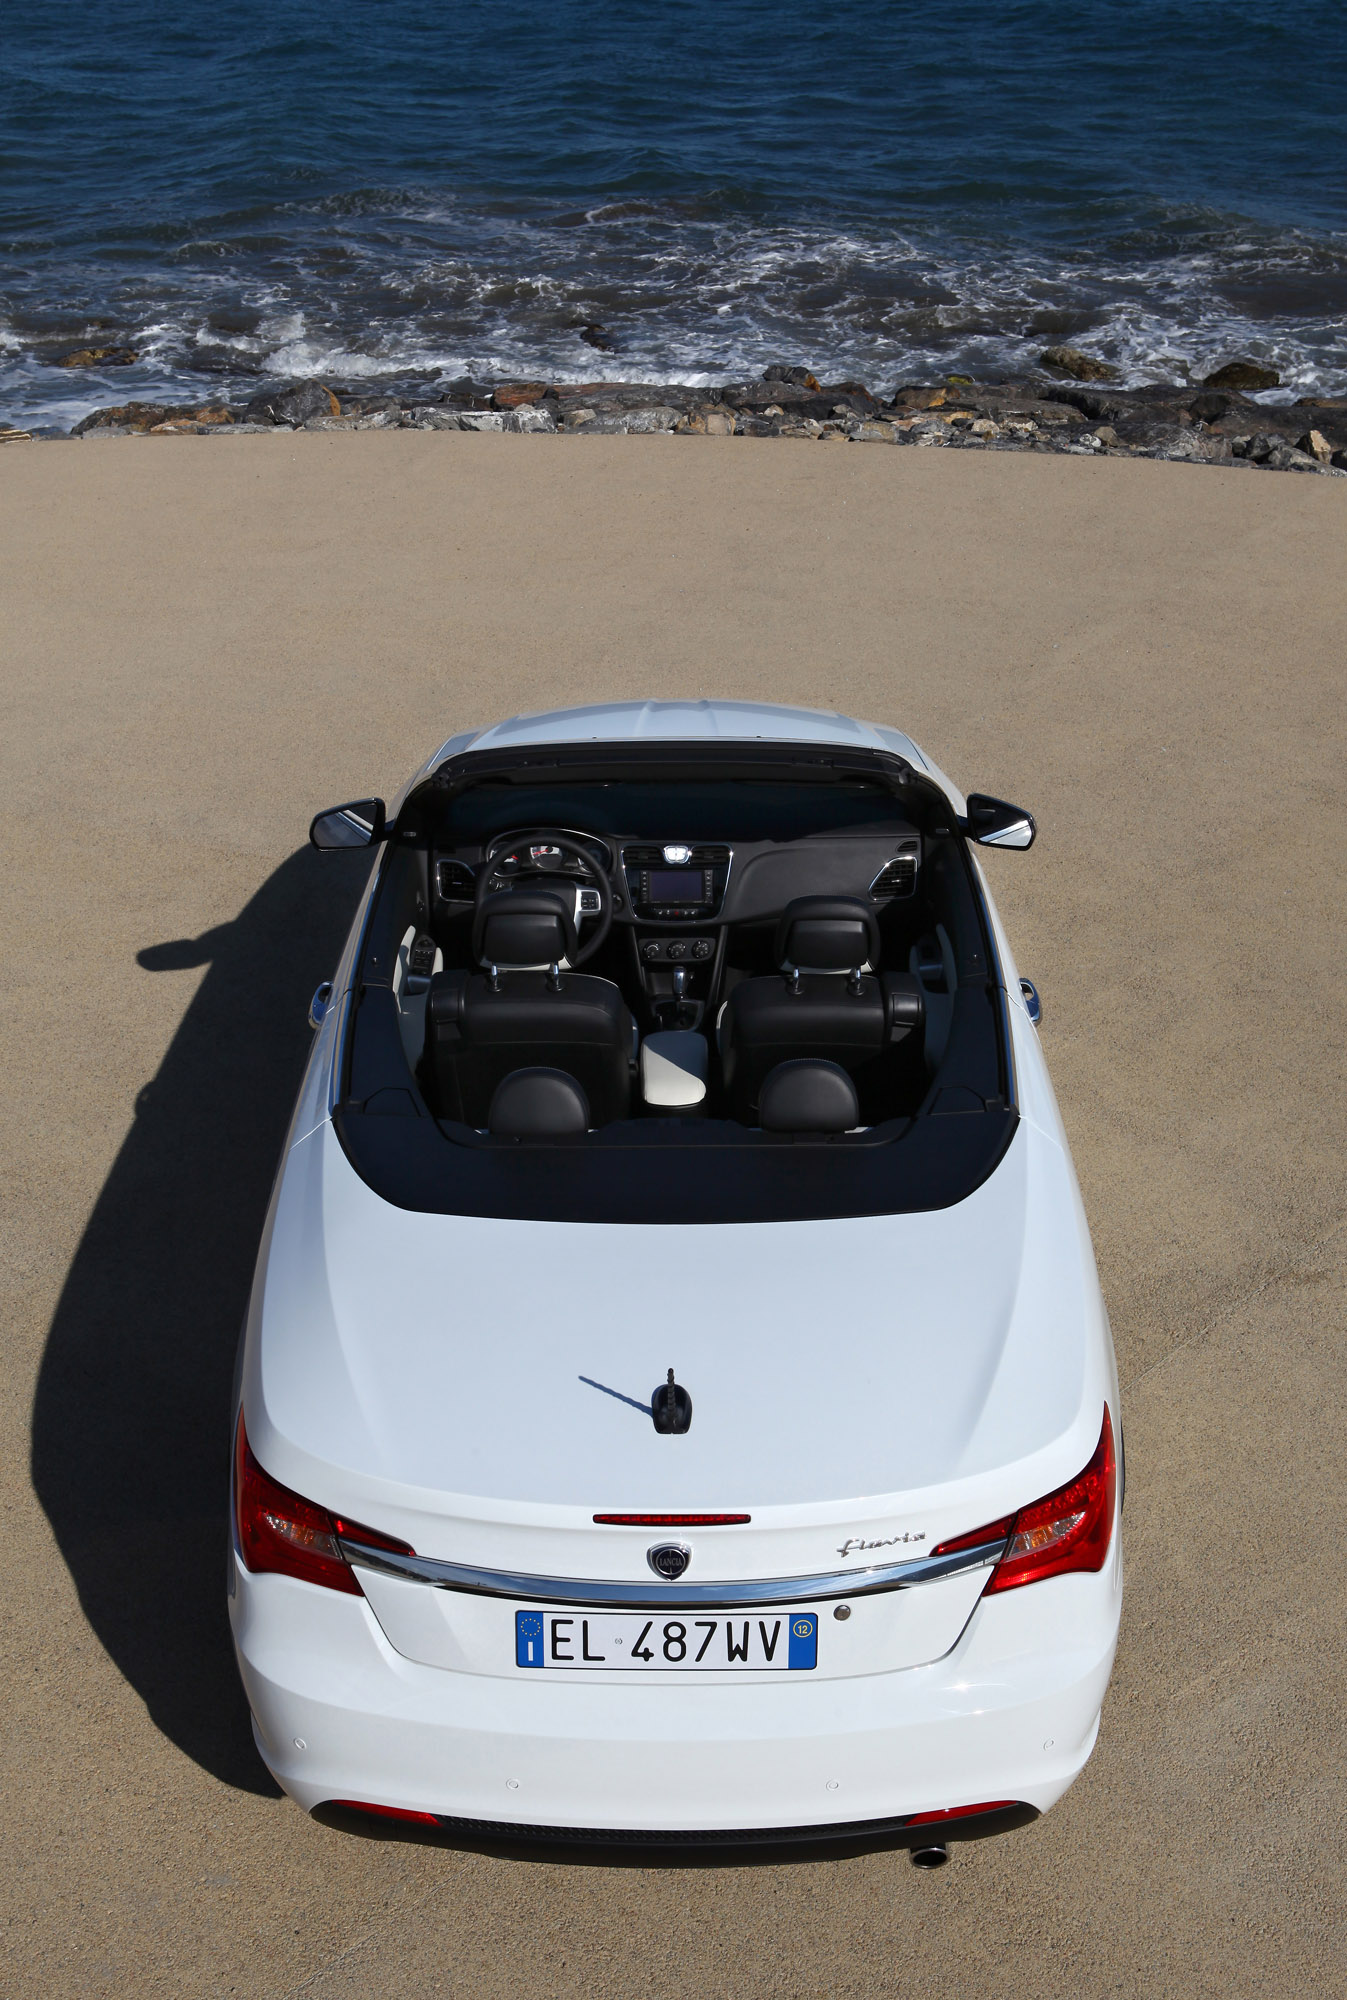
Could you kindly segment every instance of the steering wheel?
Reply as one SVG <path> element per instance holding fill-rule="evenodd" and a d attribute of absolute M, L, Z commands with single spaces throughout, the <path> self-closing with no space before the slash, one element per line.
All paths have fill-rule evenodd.
<path fill-rule="evenodd" d="M 593 932 L 585 944 L 574 952 L 569 961 L 572 968 L 576 968 L 591 958 L 605 941 L 612 924 L 614 907 L 612 887 L 608 874 L 580 842 L 566 835 L 548 833 L 532 844 L 545 844 L 579 860 L 597 892 L 600 905 Z M 488 887 L 498 850 L 517 843 L 507 839 L 493 844 L 488 850 L 477 877 L 474 901 L 474 930 L 481 909 L 489 893 Z M 579 918 L 577 914 L 576 929 L 578 934 Z"/>

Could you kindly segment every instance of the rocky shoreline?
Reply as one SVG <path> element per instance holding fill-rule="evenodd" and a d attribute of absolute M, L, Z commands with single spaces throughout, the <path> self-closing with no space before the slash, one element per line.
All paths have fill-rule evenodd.
<path fill-rule="evenodd" d="M 1041 374 L 1016 380 L 980 383 L 958 375 L 927 383 L 900 383 L 880 394 L 857 382 L 824 383 L 802 365 L 769 367 L 757 378 L 712 388 L 629 383 L 455 382 L 431 402 L 414 393 L 369 395 L 311 380 L 264 391 L 242 405 L 131 403 L 96 409 L 69 434 L 85 440 L 128 435 L 206 435 L 399 428 L 606 435 L 659 433 L 777 437 L 963 449 L 1067 452 L 1078 455 L 1131 456 L 1340 475 L 1347 471 L 1347 398 L 1308 398 L 1271 407 L 1250 398 L 1277 383 L 1275 374 L 1251 362 L 1232 362 L 1197 384 L 1119 388 L 1107 365 L 1070 348 L 1046 351 Z M 28 439 L 30 432 L 0 426 L 0 441 Z"/>

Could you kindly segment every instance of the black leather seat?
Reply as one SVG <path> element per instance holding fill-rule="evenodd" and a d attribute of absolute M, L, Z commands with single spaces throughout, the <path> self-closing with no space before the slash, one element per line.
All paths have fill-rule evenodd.
<path fill-rule="evenodd" d="M 859 1124 L 859 1100 L 854 1082 L 845 1070 L 831 1061 L 801 1058 L 780 1063 L 767 1074 L 760 1089 L 760 1118 L 763 1131 L 799 1134 L 843 1134 Z"/>
<path fill-rule="evenodd" d="M 516 1070 L 542 1068 L 562 1071 L 581 1088 L 596 1126 L 628 1115 L 635 1025 L 619 991 L 611 981 L 561 969 L 575 946 L 575 922 L 564 898 L 550 891 L 515 889 L 486 898 L 474 921 L 474 947 L 485 972 L 447 971 L 434 975 L 428 995 L 426 1065 L 440 1116 L 486 1128 L 497 1087 Z"/>
<path fill-rule="evenodd" d="M 721 1028 L 722 1071 L 734 1116 L 755 1123 L 763 1081 L 778 1064 L 796 1058 L 816 1058 L 836 1065 L 853 1077 L 921 1024 L 923 1009 L 919 982 L 909 974 L 865 972 L 880 957 L 880 936 L 875 914 L 856 898 L 810 897 L 792 900 L 779 919 L 774 947 L 781 975 L 747 980 L 731 990 Z"/>
<path fill-rule="evenodd" d="M 488 1117 L 488 1130 L 495 1136 L 522 1138 L 573 1136 L 584 1134 L 590 1126 L 590 1110 L 585 1094 L 575 1079 L 565 1072 L 544 1066 L 514 1070 L 500 1083 L 493 1094 Z"/>

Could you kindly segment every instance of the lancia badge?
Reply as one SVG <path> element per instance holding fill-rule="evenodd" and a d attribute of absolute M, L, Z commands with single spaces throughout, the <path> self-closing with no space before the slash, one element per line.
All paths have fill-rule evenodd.
<path fill-rule="evenodd" d="M 684 1544 L 665 1543 L 654 1546 L 647 1551 L 647 1561 L 656 1575 L 669 1582 L 677 1581 L 685 1572 L 691 1560 L 691 1548 Z"/>

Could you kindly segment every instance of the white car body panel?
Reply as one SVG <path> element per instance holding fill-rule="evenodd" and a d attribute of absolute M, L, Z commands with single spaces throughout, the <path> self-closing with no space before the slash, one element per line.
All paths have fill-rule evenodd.
<path fill-rule="evenodd" d="M 300 1092 L 261 1247 L 240 1386 L 251 1448 L 271 1476 L 329 1511 L 366 1522 L 432 1559 L 546 1577 L 649 1581 L 650 1530 L 595 1526 L 595 1511 L 747 1511 L 751 1524 L 694 1532 L 696 1580 L 802 1578 L 920 1555 L 1063 1485 L 1091 1458 L 1106 1402 L 1120 1437 L 1116 1371 L 1083 1208 L 1046 1066 L 1002 927 L 982 880 L 1007 994 L 1020 1124 L 999 1166 L 965 1201 L 924 1213 L 803 1222 L 689 1226 L 547 1223 L 412 1212 L 385 1201 L 355 1173 L 332 1124 L 336 1065 L 374 879 L 354 922 Z M 846 1622 L 820 1618 L 818 1671 L 808 1676 L 729 1675 L 520 1675 L 513 1665 L 512 1603 L 362 1570 L 363 1599 L 232 1563 L 230 1616 L 261 1750 L 280 1782 L 307 1809 L 339 1797 L 525 1827 L 664 1830 L 833 1826 L 994 1798 L 1051 1806 L 1090 1755 L 1116 1642 L 1122 1581 L 1117 1525 L 1105 1566 L 982 1600 L 983 1570 L 855 1601 Z M 900 732 L 821 712 L 701 702 L 616 704 L 515 720 L 450 739 L 417 776 L 468 750 L 589 741 L 766 739 L 894 751 L 934 780 L 960 815 L 965 798 Z M 648 1398 L 672 1361 L 694 1394 L 695 1424 L 677 1440 L 655 1434 Z"/>

